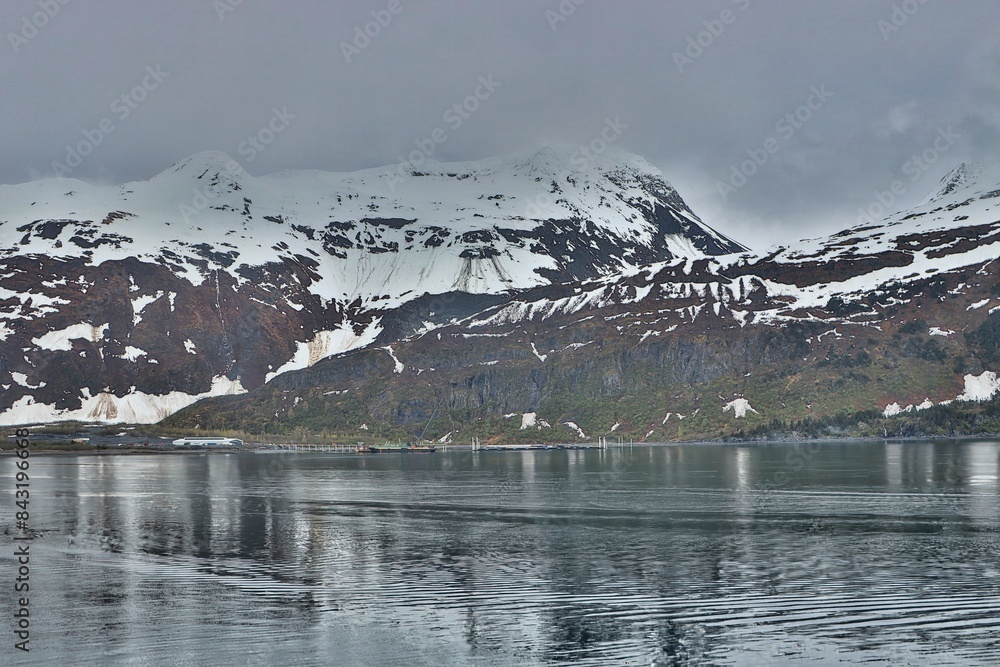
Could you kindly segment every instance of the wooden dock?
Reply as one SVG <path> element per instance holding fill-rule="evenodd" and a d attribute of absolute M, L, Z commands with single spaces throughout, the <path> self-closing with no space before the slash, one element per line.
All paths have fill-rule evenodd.
<path fill-rule="evenodd" d="M 355 453 L 357 445 L 335 444 L 318 445 L 300 444 L 278 444 L 271 447 L 279 450 L 306 453 Z"/>

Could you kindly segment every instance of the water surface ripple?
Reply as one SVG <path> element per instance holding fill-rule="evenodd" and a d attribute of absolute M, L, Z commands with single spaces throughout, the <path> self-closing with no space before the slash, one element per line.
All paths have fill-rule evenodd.
<path fill-rule="evenodd" d="M 43 534 L 32 543 L 32 651 L 18 665 L 835 665 L 1000 665 L 1000 444 L 991 440 L 930 443 L 838 443 L 804 446 L 671 446 L 598 451 L 442 452 L 432 455 L 268 454 L 32 457 L 32 522 Z M 0 460 L 5 488 L 12 488 L 13 459 Z M 10 549 L 0 556 L 3 572 L 15 572 Z M 4 585 L 3 608 L 13 609 L 13 593 Z"/>

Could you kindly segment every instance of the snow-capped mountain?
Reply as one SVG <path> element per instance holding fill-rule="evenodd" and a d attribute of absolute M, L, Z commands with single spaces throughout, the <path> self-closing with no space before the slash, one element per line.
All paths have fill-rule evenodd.
<path fill-rule="evenodd" d="M 962 162 L 943 177 L 937 190 L 921 203 L 923 205 L 947 197 L 958 190 L 966 188 L 981 181 L 985 182 L 991 179 L 988 173 L 994 170 L 986 165 L 973 162 Z"/>
<path fill-rule="evenodd" d="M 965 163 L 944 178 L 939 189 L 925 203 L 876 223 L 858 225 L 827 237 L 803 240 L 757 253 L 745 253 L 709 258 L 671 260 L 565 286 L 563 296 L 538 298 L 530 291 L 469 319 L 469 325 L 549 317 L 613 305 L 656 304 L 657 322 L 668 326 L 690 324 L 705 316 L 730 320 L 742 326 L 752 323 L 782 324 L 805 320 L 828 319 L 861 324 L 882 321 L 887 306 L 909 303 L 905 298 L 883 297 L 887 289 L 907 291 L 911 286 L 956 275 L 971 266 L 986 271 L 1000 255 L 1000 183 L 977 179 L 988 170 Z M 948 294 L 953 298 L 971 291 L 969 284 L 961 284 Z"/>
<path fill-rule="evenodd" d="M 511 293 L 564 281 L 588 279 L 671 259 L 701 259 L 746 249 L 703 224 L 656 169 L 637 156 L 611 153 L 582 165 L 567 151 L 544 149 L 535 153 L 468 163 L 430 163 L 419 170 L 394 167 L 350 173 L 291 171 L 253 178 L 223 153 L 202 153 L 182 161 L 149 180 L 110 187 L 53 179 L 0 188 L 0 401 L 0 424 L 69 419 L 154 422 L 201 397 L 250 391 L 283 372 L 306 367 L 327 356 L 404 336 L 473 312 Z"/>
<path fill-rule="evenodd" d="M 275 432 L 305 422 L 403 429 L 430 421 L 438 404 L 444 406 L 429 433 L 519 436 L 521 421 L 553 425 L 551 434 L 530 433 L 529 438 L 576 439 L 577 428 L 593 437 L 612 432 L 649 440 L 728 435 L 773 421 L 796 424 L 864 412 L 867 420 L 908 410 L 915 413 L 938 404 L 989 399 L 1000 387 L 1000 210 L 1000 180 L 967 166 L 949 175 L 926 203 L 877 222 L 855 226 L 833 235 L 754 253 L 667 260 L 605 276 L 526 290 L 462 320 L 388 347 L 335 356 L 306 371 L 288 374 L 249 396 L 222 402 L 208 401 L 178 413 L 170 423 L 236 427 L 242 422 Z"/>

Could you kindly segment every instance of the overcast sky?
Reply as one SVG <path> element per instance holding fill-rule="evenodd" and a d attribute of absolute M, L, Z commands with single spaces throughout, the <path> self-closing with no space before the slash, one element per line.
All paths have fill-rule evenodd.
<path fill-rule="evenodd" d="M 828 232 L 853 224 L 898 179 L 905 186 L 890 208 L 905 207 L 925 197 L 944 173 L 965 159 L 996 159 L 1000 122 L 1000 3 L 994 0 L 360 0 L 323 2 L 319 0 L 6 0 L 0 4 L 3 155 L 0 182 L 15 183 L 53 175 L 53 162 L 67 163 L 69 146 L 95 144 L 70 175 L 104 183 L 150 178 L 179 159 L 203 150 L 225 150 L 255 176 L 286 168 L 350 170 L 396 163 L 440 127 L 448 137 L 433 151 L 440 160 L 471 160 L 546 145 L 584 146 L 600 136 L 609 118 L 627 126 L 613 143 L 656 164 L 706 222 L 753 247 Z M 475 111 L 446 117 L 446 111 L 478 91 Z M 936 159 L 909 163 L 914 155 Z M 747 163 L 753 150 L 761 165 Z"/>

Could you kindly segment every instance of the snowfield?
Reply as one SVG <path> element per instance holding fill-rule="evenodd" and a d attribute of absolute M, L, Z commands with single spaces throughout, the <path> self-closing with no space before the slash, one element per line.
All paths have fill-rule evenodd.
<path fill-rule="evenodd" d="M 430 163 L 398 185 L 395 181 L 397 166 L 355 172 L 287 171 L 253 178 L 224 153 L 206 152 L 189 157 L 149 180 L 116 186 L 99 186 L 72 179 L 51 179 L 0 187 L 2 252 L 60 257 L 86 256 L 92 265 L 129 256 L 158 263 L 169 260 L 186 280 L 199 286 L 218 268 L 245 282 L 240 268 L 264 265 L 282 258 L 311 257 L 318 261 L 318 278 L 309 290 L 326 301 L 383 300 L 382 307 L 394 306 L 422 293 L 437 294 L 458 290 L 474 293 L 495 293 L 549 283 L 537 269 L 558 269 L 557 258 L 526 242 L 543 221 L 586 219 L 597 246 L 656 247 L 678 257 L 700 258 L 710 256 L 691 235 L 737 250 L 744 249 L 706 226 L 686 207 L 656 168 L 634 154 L 608 153 L 581 172 L 572 170 L 569 152 L 548 148 L 535 152 L 469 163 Z M 659 205 L 691 231 L 661 234 L 648 218 Z M 16 230 L 35 221 L 56 221 L 42 233 L 25 234 Z M 607 261 L 605 272 L 618 271 L 631 265 L 624 253 Z M 162 294 L 135 298 L 132 309 L 137 316 Z"/>
<path fill-rule="evenodd" d="M 982 402 L 992 399 L 1000 387 L 1000 380 L 998 380 L 997 374 L 991 371 L 985 371 L 980 376 L 964 375 L 965 389 L 963 393 L 956 397 L 956 400 Z"/>
<path fill-rule="evenodd" d="M 984 402 L 992 399 L 1000 389 L 1000 380 L 995 372 L 986 371 L 977 376 L 969 374 L 964 375 L 964 391 L 955 397 L 954 401 Z M 889 417 L 904 413 L 924 410 L 934 406 L 933 402 L 926 398 L 921 404 L 903 407 L 896 401 L 884 407 L 883 416 Z M 938 405 L 946 405 L 952 402 L 951 400 L 943 401 Z"/>
<path fill-rule="evenodd" d="M 124 294 L 131 330 L 109 312 L 107 322 L 57 323 L 29 340 L 35 351 L 72 353 L 75 340 L 95 342 L 103 362 L 105 345 L 124 346 L 125 352 L 107 356 L 133 363 L 171 367 L 173 358 L 151 358 L 148 334 L 140 344 L 129 339 L 132 329 L 154 326 L 169 337 L 171 326 L 164 313 L 177 313 L 178 288 L 152 283 L 141 267 L 155 265 L 193 286 L 215 291 L 213 318 L 219 318 L 226 338 L 231 330 L 222 316 L 243 319 L 224 306 L 233 292 L 257 290 L 245 298 L 281 313 L 300 312 L 310 323 L 287 332 L 294 346 L 270 345 L 285 357 L 265 361 L 269 372 L 249 374 L 255 385 L 337 354 L 372 345 L 383 331 L 384 318 L 417 298 L 456 292 L 499 295 L 567 280 L 637 270 L 645 262 L 669 258 L 699 259 L 746 249 L 701 223 L 657 169 L 638 156 L 611 151 L 576 170 L 571 150 L 546 149 L 476 162 L 426 164 L 400 180 L 397 165 L 348 173 L 299 170 L 254 177 L 223 152 L 194 154 L 148 180 L 113 186 L 92 184 L 74 179 L 50 179 L 0 187 L 0 263 L 35 257 L 75 266 L 100 267 L 109 262 L 131 261 Z M 96 283 L 76 271 L 14 291 L 6 281 L 0 288 L 0 344 L 17 334 L 15 323 L 54 317 L 74 298 L 92 293 Z M 72 415 L 115 420 L 146 420 L 190 401 L 170 393 L 122 393 L 121 385 L 111 394 L 90 398 Z M 70 418 L 34 396 L 16 393 L 0 410 L 0 420 Z M 243 350 L 242 341 L 226 341 L 220 348 L 184 331 L 183 351 L 219 368 L 232 368 L 238 359 L 209 359 L 222 350 Z M 31 282 L 23 267 L 4 276 Z M 388 346 L 398 374 L 405 368 Z M 33 377 L 45 370 L 15 367 Z M 192 297 L 186 292 L 180 301 L 186 308 Z M 115 281 L 102 276 L 101 290 Z M 424 320 L 424 332 L 439 324 Z M 82 387 L 103 383 L 91 377 Z M 253 338 L 244 324 L 237 330 Z"/>
<path fill-rule="evenodd" d="M 231 381 L 224 377 L 217 377 L 208 391 L 195 395 L 175 391 L 165 395 L 150 395 L 143 392 L 134 392 L 121 397 L 106 393 L 89 396 L 89 392 L 82 392 L 83 406 L 76 410 L 60 410 L 49 404 L 35 402 L 33 397 L 25 396 L 17 400 L 11 408 L 0 415 L 0 425 L 12 425 L 34 423 L 47 423 L 74 420 L 88 422 L 118 422 L 142 424 L 155 423 L 175 412 L 203 398 L 216 396 L 240 394 L 246 392 L 239 380 Z"/>

